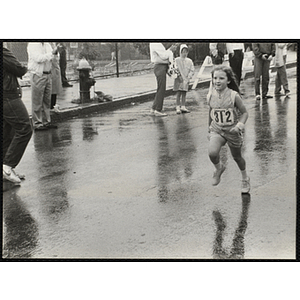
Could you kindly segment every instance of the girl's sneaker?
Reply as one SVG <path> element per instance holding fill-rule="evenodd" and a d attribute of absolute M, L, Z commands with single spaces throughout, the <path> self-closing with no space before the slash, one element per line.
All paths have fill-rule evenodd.
<path fill-rule="evenodd" d="M 220 182 L 222 173 L 225 171 L 225 166 L 221 165 L 220 169 L 216 170 L 215 171 L 213 175 L 213 179 L 212 184 L 214 186 L 218 185 Z"/>
<path fill-rule="evenodd" d="M 181 114 L 181 111 L 180 106 L 176 106 L 176 112 L 177 114 Z"/>
<path fill-rule="evenodd" d="M 250 189 L 250 178 L 249 176 L 246 180 L 242 180 L 242 186 L 241 193 L 249 193 Z"/>

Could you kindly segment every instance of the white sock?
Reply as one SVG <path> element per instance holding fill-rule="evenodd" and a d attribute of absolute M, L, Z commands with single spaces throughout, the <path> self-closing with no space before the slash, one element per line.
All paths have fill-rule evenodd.
<path fill-rule="evenodd" d="M 246 169 L 245 170 L 241 170 L 242 178 L 244 180 L 248 179 L 248 178 L 247 174 Z"/>

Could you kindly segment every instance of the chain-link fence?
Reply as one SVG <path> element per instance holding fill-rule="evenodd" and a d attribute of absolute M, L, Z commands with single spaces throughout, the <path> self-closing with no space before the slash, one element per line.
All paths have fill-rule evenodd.
<path fill-rule="evenodd" d="M 153 65 L 150 61 L 149 48 L 149 43 L 128 43 L 122 42 L 116 43 L 94 42 L 65 42 L 59 41 L 59 43 L 63 43 L 66 49 L 67 65 L 66 75 L 69 81 L 77 81 L 79 73 L 77 70 L 80 58 L 86 58 L 91 66 L 94 78 L 105 78 L 113 76 L 128 76 L 148 73 L 153 69 Z M 190 49 L 189 53 L 189 57 L 193 60 L 196 65 L 201 63 L 209 51 L 209 43 L 187 43 Z M 5 46 L 9 48 L 23 64 L 27 65 L 28 59 L 27 48 L 28 42 L 5 42 Z M 29 84 L 29 81 L 25 75 L 23 81 L 23 85 Z M 165 43 L 165 46 L 168 47 L 170 43 Z M 53 48 L 57 43 L 52 43 Z M 179 53 L 175 53 L 175 57 L 179 55 Z"/>

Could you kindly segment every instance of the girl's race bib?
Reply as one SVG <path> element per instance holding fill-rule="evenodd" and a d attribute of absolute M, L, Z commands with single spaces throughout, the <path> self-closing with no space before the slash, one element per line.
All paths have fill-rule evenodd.
<path fill-rule="evenodd" d="M 212 109 L 211 112 L 211 117 L 213 121 L 217 124 L 221 126 L 227 125 L 233 125 L 234 123 L 234 117 L 233 110 L 232 108 L 228 108 L 226 109 Z"/>

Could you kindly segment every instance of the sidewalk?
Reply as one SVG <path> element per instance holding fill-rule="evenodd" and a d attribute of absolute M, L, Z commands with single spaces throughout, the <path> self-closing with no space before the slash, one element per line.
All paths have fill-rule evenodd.
<path fill-rule="evenodd" d="M 61 93 L 57 97 L 57 103 L 59 106 L 61 111 L 58 113 L 51 112 L 52 121 L 55 122 L 62 121 L 68 118 L 99 111 L 111 110 L 124 105 L 132 103 L 143 102 L 153 100 L 157 88 L 155 76 L 152 72 L 148 74 L 116 78 L 118 77 L 103 79 L 96 79 L 95 86 L 90 88 L 90 94 L 91 98 L 95 96 L 93 91 L 101 91 L 114 97 L 112 102 L 76 104 L 72 103 L 72 99 L 79 99 L 79 82 L 72 82 L 73 87 L 69 88 L 63 88 Z M 23 94 L 22 99 L 30 115 L 31 115 L 31 87 L 22 87 Z M 287 61 L 287 68 L 296 66 L 297 58 L 297 52 L 288 52 Z M 174 80 L 167 75 L 167 87 L 166 96 L 173 94 L 173 84 Z M 211 78 L 208 77 L 200 79 L 196 88 L 207 87 Z M 195 67 L 195 77 L 201 67 L 200 66 Z M 245 78 L 253 77 L 253 72 L 250 71 Z M 191 85 L 194 84 L 192 80 Z"/>

